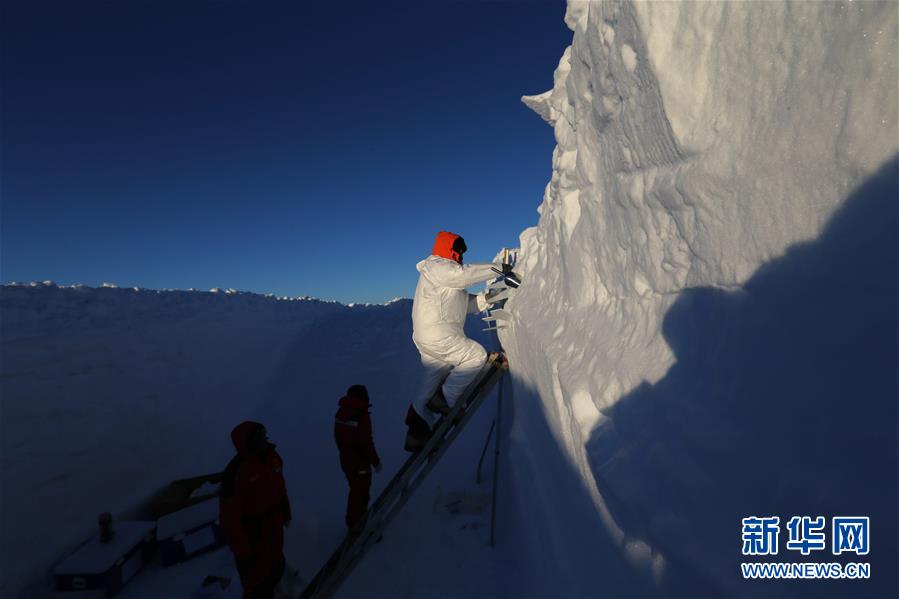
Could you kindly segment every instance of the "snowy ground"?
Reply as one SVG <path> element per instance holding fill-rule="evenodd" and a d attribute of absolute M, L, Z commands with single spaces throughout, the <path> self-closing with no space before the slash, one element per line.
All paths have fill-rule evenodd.
<path fill-rule="evenodd" d="M 94 532 L 97 514 L 108 509 L 119 515 L 147 499 L 150 494 L 173 479 L 220 470 L 233 453 L 228 435 L 233 425 L 248 417 L 264 422 L 282 454 L 295 517 L 286 539 L 286 552 L 305 575 L 310 577 L 342 539 L 346 484 L 339 469 L 332 431 L 336 401 L 351 383 L 366 383 L 372 397 L 376 442 L 386 467 L 372 487 L 375 495 L 407 455 L 402 449 L 405 411 L 417 378 L 418 358 L 411 340 L 411 301 L 401 299 L 384 306 L 348 306 L 311 300 L 285 301 L 253 295 L 40 286 L 5 286 L 0 290 L 3 416 L 2 597 L 47 594 L 47 569 L 67 551 Z M 500 549 L 488 548 L 491 457 L 486 458 L 483 483 L 475 485 L 475 470 L 496 407 L 490 400 L 405 509 L 399 519 L 343 588 L 348 596 L 500 595 L 525 589 L 512 578 L 516 539 L 507 522 L 499 527 Z M 171 568 L 151 567 L 124 589 L 123 597 L 187 596 L 208 573 L 228 572 L 231 560 L 226 549 Z M 490 347 L 476 320 L 471 323 L 471 334 Z M 465 575 L 442 576 L 446 569 Z"/>
<path fill-rule="evenodd" d="M 232 425 L 256 412 L 288 346 L 306 325 L 348 308 L 317 301 L 280 302 L 256 296 L 102 288 L 8 287 L 2 288 L 3 500 L 2 521 L 4 562 L 15 566 L 4 570 L 4 589 L 16 589 L 31 575 L 93 529 L 99 511 L 122 512 L 146 500 L 149 494 L 173 479 L 219 470 L 231 450 L 228 433 Z"/>

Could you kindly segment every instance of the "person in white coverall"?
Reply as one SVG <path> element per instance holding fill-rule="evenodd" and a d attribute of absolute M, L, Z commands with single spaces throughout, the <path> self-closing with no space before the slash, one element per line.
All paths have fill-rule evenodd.
<path fill-rule="evenodd" d="M 433 429 L 440 415 L 428 408 L 428 403 L 440 387 L 447 405 L 450 409 L 468 385 L 476 376 L 486 361 L 487 353 L 480 344 L 466 337 L 463 328 L 467 314 L 485 310 L 488 305 L 484 294 L 469 294 L 466 288 L 497 276 L 492 267 L 502 266 L 498 264 L 463 264 L 462 254 L 467 250 L 463 238 L 453 233 L 442 231 L 437 236 L 432 255 L 416 264 L 420 275 L 413 302 L 413 340 L 420 353 L 424 370 L 420 387 L 407 417 L 410 433 L 421 439 L 421 434 L 415 435 L 415 426 L 410 420 L 422 419 L 429 429 Z"/>

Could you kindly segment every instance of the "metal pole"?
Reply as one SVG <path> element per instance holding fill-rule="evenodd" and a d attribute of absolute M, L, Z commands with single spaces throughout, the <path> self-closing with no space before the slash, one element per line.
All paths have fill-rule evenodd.
<path fill-rule="evenodd" d="M 495 430 L 494 466 L 493 475 L 491 506 L 490 543 L 490 548 L 495 547 L 495 534 L 496 512 L 499 468 L 500 464 L 500 455 L 501 447 L 500 443 L 501 431 L 501 410 L 504 386 L 504 377 L 498 381 L 497 413 L 491 431 Z M 499 271 L 500 277 L 501 275 L 509 287 L 517 288 L 520 284 L 518 280 L 512 279 L 512 284 L 510 284 L 510 277 L 505 276 Z M 510 251 L 504 247 L 503 252 L 503 263 L 506 264 L 510 262 Z M 500 349 L 504 353 L 497 329 L 495 332 L 497 345 Z"/>
<path fill-rule="evenodd" d="M 501 408 L 504 388 L 503 377 L 499 382 L 497 405 L 497 412 L 495 420 L 496 435 L 495 436 L 495 451 L 493 477 L 493 483 L 491 513 L 490 544 L 491 548 L 495 546 L 495 531 L 496 505 L 500 452 L 500 442 Z"/>
<path fill-rule="evenodd" d="M 480 484 L 481 474 L 481 470 L 482 466 L 491 437 L 496 423 L 495 418 L 489 430 L 481 455 L 478 465 L 476 475 L 476 484 Z M 502 385 L 501 381 L 499 384 Z"/>

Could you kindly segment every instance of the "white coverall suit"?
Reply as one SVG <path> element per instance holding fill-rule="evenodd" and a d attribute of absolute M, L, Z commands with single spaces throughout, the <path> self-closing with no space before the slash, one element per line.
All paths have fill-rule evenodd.
<path fill-rule="evenodd" d="M 413 341 L 420 352 L 424 372 L 419 391 L 413 403 L 414 410 L 433 428 L 439 416 L 425 406 L 443 382 L 443 395 L 451 408 L 486 362 L 487 352 L 480 344 L 466 337 L 463 329 L 467 314 L 485 310 L 488 305 L 483 294 L 474 295 L 467 292 L 469 286 L 494 278 L 493 264 L 460 264 L 453 260 L 433 255 L 416 265 L 420 275 L 413 302 Z"/>

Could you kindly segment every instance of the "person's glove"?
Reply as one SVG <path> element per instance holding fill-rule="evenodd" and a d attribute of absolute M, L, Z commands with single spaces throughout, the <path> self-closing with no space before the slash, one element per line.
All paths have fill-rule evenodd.
<path fill-rule="evenodd" d="M 382 469 L 382 465 L 379 461 L 379 463 L 373 466 L 376 473 L 380 473 Z"/>

